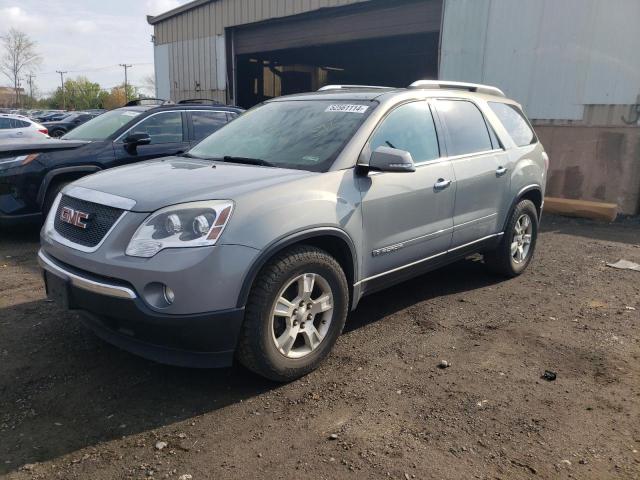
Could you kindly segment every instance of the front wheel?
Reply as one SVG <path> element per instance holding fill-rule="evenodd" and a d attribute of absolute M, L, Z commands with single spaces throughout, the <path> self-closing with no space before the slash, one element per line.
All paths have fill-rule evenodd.
<path fill-rule="evenodd" d="M 495 272 L 508 277 L 514 277 L 520 275 L 527 267 L 531 261 L 534 253 L 538 231 L 538 217 L 537 210 L 532 201 L 526 199 L 519 202 L 513 210 L 510 216 L 501 241 L 497 249 L 484 255 L 485 264 Z"/>
<path fill-rule="evenodd" d="M 314 370 L 329 353 L 343 329 L 348 310 L 348 284 L 344 273 L 337 261 L 325 251 L 311 246 L 300 246 L 281 253 L 266 265 L 255 280 L 247 305 L 237 353 L 238 360 L 247 368 L 269 379 L 285 382 L 298 378 Z"/>

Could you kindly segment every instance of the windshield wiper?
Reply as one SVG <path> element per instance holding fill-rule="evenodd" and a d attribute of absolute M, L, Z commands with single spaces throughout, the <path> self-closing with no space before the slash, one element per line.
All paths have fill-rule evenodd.
<path fill-rule="evenodd" d="M 243 164 L 256 165 L 270 167 L 274 167 L 274 164 L 265 160 L 253 158 L 244 157 L 228 156 L 224 156 L 223 159 L 224 162 L 238 163 Z"/>

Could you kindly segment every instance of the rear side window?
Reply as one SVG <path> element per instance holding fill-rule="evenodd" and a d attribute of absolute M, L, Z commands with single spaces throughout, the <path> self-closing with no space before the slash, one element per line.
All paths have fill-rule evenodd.
<path fill-rule="evenodd" d="M 462 100 L 438 100 L 436 103 L 438 113 L 446 127 L 448 156 L 454 156 L 470 154 L 486 151 L 489 151 L 493 149 L 488 129 L 483 116 L 479 109 L 473 103 Z"/>
<path fill-rule="evenodd" d="M 191 114 L 193 126 L 194 140 L 198 141 L 208 136 L 223 126 L 227 123 L 227 112 L 201 111 L 193 111 Z"/>
<path fill-rule="evenodd" d="M 24 121 L 17 119 L 14 118 L 10 119 L 10 128 L 25 128 L 29 126 L 29 122 Z"/>
<path fill-rule="evenodd" d="M 373 135 L 370 144 L 371 151 L 383 145 L 385 146 L 410 152 L 415 163 L 420 163 L 439 158 L 439 149 L 434 122 L 428 104 L 422 101 L 409 103 L 401 106 L 392 111 L 382 122 Z"/>
<path fill-rule="evenodd" d="M 489 102 L 490 107 L 499 119 L 511 137 L 518 146 L 524 146 L 529 145 L 537 141 L 535 134 L 521 111 L 515 106 L 497 102 Z"/>

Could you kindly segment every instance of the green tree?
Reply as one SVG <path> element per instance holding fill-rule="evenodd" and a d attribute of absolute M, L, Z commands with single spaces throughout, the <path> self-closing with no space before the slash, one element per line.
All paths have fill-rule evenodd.
<path fill-rule="evenodd" d="M 66 105 L 67 109 L 74 110 L 81 110 L 103 108 L 108 93 L 103 90 L 98 83 L 91 82 L 85 77 L 78 77 L 75 79 L 69 79 L 64 82 L 64 91 L 59 87 L 53 95 L 50 102 L 58 108 L 62 108 L 63 103 Z M 64 95 L 65 101 L 63 102 L 63 96 Z"/>

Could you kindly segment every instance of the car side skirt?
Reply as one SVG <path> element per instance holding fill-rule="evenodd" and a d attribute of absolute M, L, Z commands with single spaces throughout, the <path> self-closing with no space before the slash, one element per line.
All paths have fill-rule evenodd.
<path fill-rule="evenodd" d="M 501 240 L 504 232 L 500 232 L 438 254 L 411 263 L 361 280 L 354 285 L 359 286 L 362 297 L 367 295 L 390 287 L 457 261 L 473 254 L 489 250 L 495 249 Z"/>

